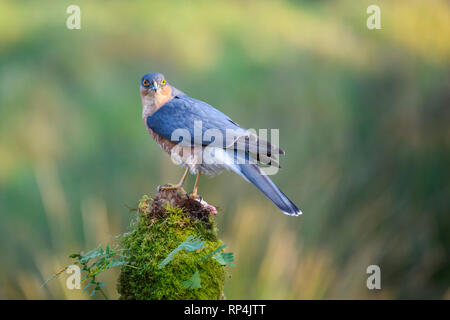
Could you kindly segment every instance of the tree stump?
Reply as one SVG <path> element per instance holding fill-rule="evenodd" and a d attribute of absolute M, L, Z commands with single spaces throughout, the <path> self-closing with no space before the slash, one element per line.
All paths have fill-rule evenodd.
<path fill-rule="evenodd" d="M 131 231 L 124 234 L 121 239 L 121 244 L 129 265 L 122 266 L 118 284 L 118 291 L 121 299 L 161 299 L 172 300 L 223 299 L 223 289 L 226 272 L 225 266 L 212 256 L 220 250 L 223 243 L 217 236 L 217 232 L 214 220 L 216 211 L 214 207 L 203 201 L 194 200 L 180 194 L 175 190 L 164 190 L 157 193 L 154 199 L 144 195 L 139 203 L 136 218 L 131 225 Z M 197 250 L 193 250 L 192 246 L 187 249 L 178 250 L 179 246 L 190 239 L 195 239 L 202 242 L 202 247 Z"/>

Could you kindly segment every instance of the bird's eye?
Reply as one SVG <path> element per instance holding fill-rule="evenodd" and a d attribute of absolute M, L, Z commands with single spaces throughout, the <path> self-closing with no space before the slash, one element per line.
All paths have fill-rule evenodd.
<path fill-rule="evenodd" d="M 166 84 L 166 80 L 163 79 L 161 82 L 162 85 L 165 85 Z"/>
<path fill-rule="evenodd" d="M 144 85 L 142 86 L 149 86 L 149 84 L 150 84 L 148 80 L 143 80 L 142 84 Z"/>

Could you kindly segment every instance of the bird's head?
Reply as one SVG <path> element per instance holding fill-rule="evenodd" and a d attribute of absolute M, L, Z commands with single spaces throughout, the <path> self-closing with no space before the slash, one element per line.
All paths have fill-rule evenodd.
<path fill-rule="evenodd" d="M 156 95 L 167 88 L 168 84 L 163 74 L 157 73 L 148 73 L 143 76 L 141 80 L 140 87 L 141 95 L 146 96 L 152 96 L 152 97 Z"/>

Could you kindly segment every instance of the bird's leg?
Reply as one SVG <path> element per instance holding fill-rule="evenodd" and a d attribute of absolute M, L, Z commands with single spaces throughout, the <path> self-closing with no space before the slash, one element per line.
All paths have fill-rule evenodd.
<path fill-rule="evenodd" d="M 194 199 L 196 200 L 201 199 L 197 194 L 198 186 L 200 178 L 201 173 L 201 169 L 199 167 L 198 171 L 194 186 L 193 192 L 191 193 L 189 197 Z"/>
<path fill-rule="evenodd" d="M 183 188 L 184 183 L 187 177 L 189 170 L 189 166 L 185 171 L 179 183 L 175 185 L 167 185 L 161 186 L 159 187 L 159 191 L 164 190 L 180 190 L 184 193 L 186 193 L 186 192 Z"/>

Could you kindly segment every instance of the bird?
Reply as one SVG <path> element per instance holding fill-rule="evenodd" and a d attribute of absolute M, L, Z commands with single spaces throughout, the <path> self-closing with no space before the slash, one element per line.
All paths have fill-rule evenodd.
<path fill-rule="evenodd" d="M 173 162 L 184 167 L 185 171 L 179 183 L 175 185 L 164 185 L 159 189 L 167 190 L 172 189 L 184 191 L 183 186 L 188 173 L 196 175 L 195 182 L 192 193 L 188 196 L 194 199 L 202 199 L 198 194 L 198 187 L 201 174 L 213 176 L 221 172 L 225 169 L 232 171 L 254 185 L 286 215 L 295 216 L 303 214 L 294 203 L 283 193 L 261 169 L 261 163 L 270 165 L 279 166 L 276 156 L 286 154 L 283 150 L 258 137 L 255 133 L 241 127 L 222 112 L 205 102 L 193 98 L 169 84 L 164 75 L 160 73 L 146 73 L 142 78 L 139 86 L 142 105 L 142 118 L 148 132 L 161 147 L 165 151 L 171 155 Z M 230 130 L 233 134 L 231 140 L 220 142 L 219 135 L 226 135 Z M 210 155 L 209 161 L 204 161 L 203 157 L 207 150 Z M 211 131 L 215 132 L 214 139 L 205 135 Z M 184 134 L 173 134 L 180 131 Z"/>

